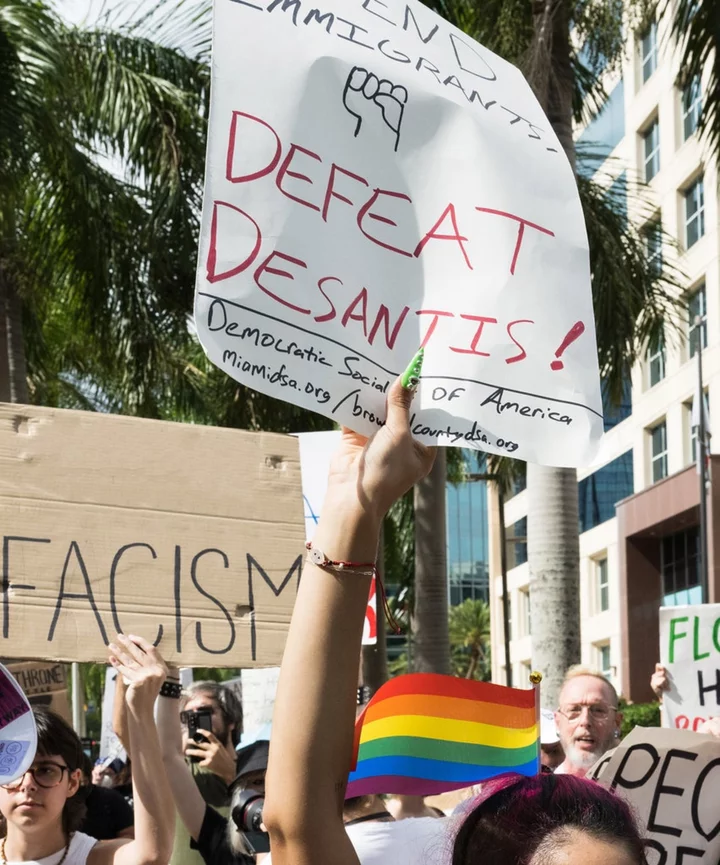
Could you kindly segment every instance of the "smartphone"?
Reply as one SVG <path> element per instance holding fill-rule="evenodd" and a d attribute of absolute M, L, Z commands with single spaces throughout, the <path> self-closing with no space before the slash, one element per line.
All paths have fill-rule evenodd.
<path fill-rule="evenodd" d="M 196 711 L 189 711 L 185 713 L 188 729 L 188 737 L 196 742 L 207 741 L 206 737 L 196 732 L 200 730 L 212 731 L 212 710 L 208 708 L 202 708 Z M 201 758 L 191 755 L 190 760 L 194 762 L 199 762 Z"/>

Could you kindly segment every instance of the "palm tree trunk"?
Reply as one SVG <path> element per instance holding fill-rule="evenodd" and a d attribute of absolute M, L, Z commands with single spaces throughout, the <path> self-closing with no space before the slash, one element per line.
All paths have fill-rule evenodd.
<path fill-rule="evenodd" d="M 470 680 L 474 678 L 478 663 L 479 657 L 476 651 L 472 651 L 468 668 L 466 675 L 466 679 Z"/>
<path fill-rule="evenodd" d="M 10 388 L 10 402 L 28 404 L 27 372 L 22 322 L 22 304 L 18 293 L 11 278 L 6 285 L 6 333 Z"/>
<path fill-rule="evenodd" d="M 0 402 L 11 402 L 10 370 L 9 359 L 9 345 L 7 321 L 7 286 L 4 267 L 0 263 Z"/>
<path fill-rule="evenodd" d="M 415 526 L 415 604 L 411 623 L 413 638 L 413 670 L 417 672 L 430 672 L 450 674 L 450 655 L 448 609 L 448 592 L 446 550 L 446 484 L 447 474 L 445 449 L 439 448 L 433 469 L 425 479 L 416 485 L 414 492 Z"/>
<path fill-rule="evenodd" d="M 543 706 L 555 709 L 564 675 L 568 667 L 580 661 L 579 557 L 577 476 L 574 469 L 551 468 L 527 464 L 528 511 L 528 560 L 530 575 L 532 665 L 543 673 L 542 694 Z"/>
<path fill-rule="evenodd" d="M 579 553 L 577 474 L 575 470 L 527 465 L 528 513 L 528 561 L 530 574 L 532 665 L 543 673 L 543 705 L 556 708 L 563 677 L 568 667 L 580 661 Z M 572 101 L 573 83 L 570 50 L 569 10 L 566 0 L 535 0 L 533 7 L 534 33 L 527 76 L 574 170 L 575 152 L 572 134 Z"/>

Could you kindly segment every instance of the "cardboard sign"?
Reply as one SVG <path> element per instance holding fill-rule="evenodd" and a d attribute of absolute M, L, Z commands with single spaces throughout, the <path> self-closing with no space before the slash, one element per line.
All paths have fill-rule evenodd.
<path fill-rule="evenodd" d="M 340 430 L 297 434 L 300 450 L 301 471 L 305 519 L 306 541 L 312 541 L 327 490 L 330 461 L 340 442 Z M 375 578 L 372 578 L 366 613 L 362 641 L 363 645 L 374 645 L 377 641 L 377 588 Z"/>
<path fill-rule="evenodd" d="M 0 453 L 4 454 L 0 483 L 0 526 L 2 530 L 2 592 L 0 596 L 0 656 L 101 662 L 107 659 L 106 645 L 116 632 L 136 633 L 157 644 L 168 661 L 189 666 L 248 666 L 278 664 L 281 658 L 303 559 L 303 516 L 297 441 L 293 437 L 77 412 L 0 404 Z"/>
<path fill-rule="evenodd" d="M 68 723 L 72 723 L 71 711 L 68 696 L 68 689 L 66 669 L 64 663 L 42 662 L 34 662 L 8 664 L 7 668 L 11 672 L 26 695 L 31 706 L 46 708 L 63 717 Z"/>
<path fill-rule="evenodd" d="M 716 865 L 720 856 L 720 817 L 717 806 L 720 795 L 720 741 L 716 738 L 687 731 L 636 727 L 616 749 L 602 758 L 589 775 L 627 800 L 631 804 L 647 838 L 649 865 L 688 865 L 692 863 Z"/>
<path fill-rule="evenodd" d="M 421 385 L 412 413 L 412 435 L 430 445 L 471 447 L 545 464 L 569 466 L 589 463 L 603 430 L 586 231 L 574 176 L 555 134 L 521 73 L 414 0 L 216 0 L 209 143 L 195 310 L 197 331 L 210 360 L 246 386 L 321 413 L 368 436 L 384 422 L 387 390 L 421 345 L 427 350 Z"/>
<path fill-rule="evenodd" d="M 688 606 L 664 607 L 660 609 L 660 661 L 667 669 L 671 689 L 663 695 L 663 725 L 695 731 L 706 720 L 720 715 L 720 604 L 699 604 Z"/>

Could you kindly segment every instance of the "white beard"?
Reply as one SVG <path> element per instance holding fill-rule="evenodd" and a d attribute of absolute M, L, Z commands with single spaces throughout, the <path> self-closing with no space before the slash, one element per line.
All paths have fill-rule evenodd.
<path fill-rule="evenodd" d="M 566 748 L 566 757 L 573 766 L 579 769 L 588 770 L 599 760 L 608 749 L 604 748 L 599 748 L 593 751 L 589 751 L 577 748 L 573 743 Z"/>

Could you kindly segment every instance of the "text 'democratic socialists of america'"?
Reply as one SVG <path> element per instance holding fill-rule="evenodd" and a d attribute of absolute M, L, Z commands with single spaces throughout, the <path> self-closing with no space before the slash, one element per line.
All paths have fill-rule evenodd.
<path fill-rule="evenodd" d="M 215 0 L 213 77 L 207 171 L 195 309 L 197 331 L 210 360 L 244 385 L 325 415 L 366 435 L 384 423 L 387 389 L 422 345 L 426 360 L 411 417 L 412 434 L 427 444 L 472 447 L 551 465 L 583 465 L 592 460 L 603 429 L 587 238 L 574 175 L 554 133 L 521 73 L 414 0 Z"/>

